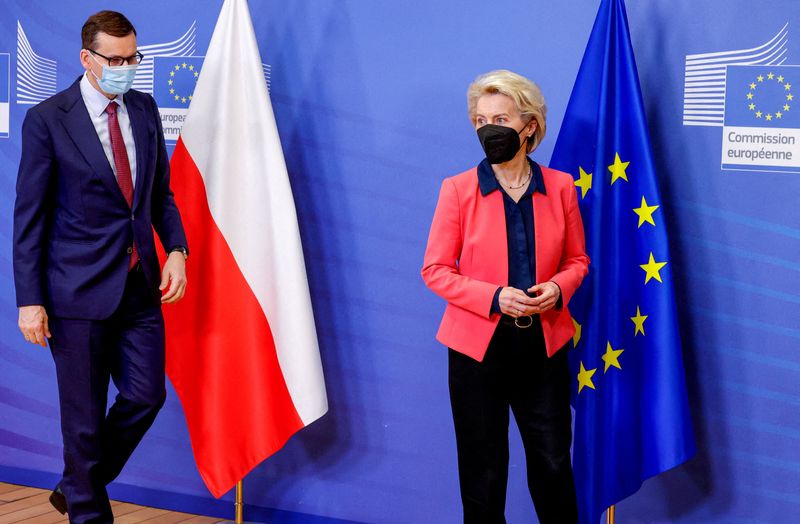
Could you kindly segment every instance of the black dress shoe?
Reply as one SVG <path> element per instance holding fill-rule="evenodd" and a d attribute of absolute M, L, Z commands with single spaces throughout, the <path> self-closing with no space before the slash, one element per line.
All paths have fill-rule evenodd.
<path fill-rule="evenodd" d="M 67 513 L 67 502 L 59 484 L 50 494 L 49 501 L 53 507 L 63 515 Z"/>

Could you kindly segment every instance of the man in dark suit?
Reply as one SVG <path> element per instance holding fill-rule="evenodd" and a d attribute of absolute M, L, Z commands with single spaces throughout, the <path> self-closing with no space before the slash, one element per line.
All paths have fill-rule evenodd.
<path fill-rule="evenodd" d="M 186 287 L 185 262 L 188 255 L 186 238 L 169 183 L 169 164 L 159 114 L 153 97 L 130 89 L 136 67 L 143 57 L 137 52 L 136 31 L 122 14 L 105 10 L 91 16 L 83 26 L 80 59 L 86 72 L 72 86 L 29 110 L 23 124 L 21 157 L 14 214 L 14 270 L 20 328 L 27 341 L 47 347 L 48 340 L 56 366 L 61 414 L 65 466 L 62 480 L 51 495 L 51 502 L 74 523 L 104 523 L 114 521 L 105 486 L 116 478 L 165 401 L 165 337 L 161 305 L 182 299 Z M 156 231 L 169 257 L 160 273 L 152 229 Z M 106 412 L 109 378 L 120 391 L 113 405 Z"/>

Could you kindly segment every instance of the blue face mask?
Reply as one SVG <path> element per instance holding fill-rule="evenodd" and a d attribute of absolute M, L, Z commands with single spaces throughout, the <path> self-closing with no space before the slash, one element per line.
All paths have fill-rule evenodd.
<path fill-rule="evenodd" d="M 102 66 L 102 77 L 98 77 L 92 72 L 96 79 L 100 88 L 108 94 L 121 95 L 125 93 L 131 89 L 138 66 L 138 64 L 132 65 L 111 67 L 105 64 L 101 64 L 92 56 L 95 61 Z"/>

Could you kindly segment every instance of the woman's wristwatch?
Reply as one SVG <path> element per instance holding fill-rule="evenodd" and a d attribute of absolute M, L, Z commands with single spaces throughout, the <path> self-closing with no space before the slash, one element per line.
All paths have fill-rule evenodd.
<path fill-rule="evenodd" d="M 170 254 L 174 252 L 179 252 L 183 254 L 185 260 L 188 259 L 188 250 L 183 246 L 175 246 L 170 250 Z"/>

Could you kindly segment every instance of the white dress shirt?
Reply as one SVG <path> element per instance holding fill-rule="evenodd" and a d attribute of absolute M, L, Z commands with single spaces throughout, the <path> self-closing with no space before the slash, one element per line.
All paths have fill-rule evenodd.
<path fill-rule="evenodd" d="M 118 176 L 113 156 L 108 121 L 108 115 L 105 111 L 109 103 L 118 103 L 117 115 L 123 139 L 127 152 L 133 184 L 135 188 L 137 172 L 136 167 L 136 151 L 130 119 L 122 95 L 117 95 L 115 99 L 110 100 L 91 85 L 86 72 L 80 82 L 80 87 L 82 98 L 104 150 L 106 156 L 115 176 Z"/>

